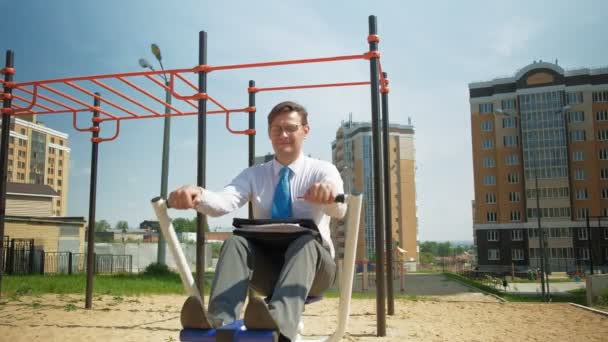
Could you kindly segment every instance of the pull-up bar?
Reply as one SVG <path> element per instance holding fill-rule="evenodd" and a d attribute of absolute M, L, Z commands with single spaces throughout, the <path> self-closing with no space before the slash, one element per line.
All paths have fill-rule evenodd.
<path fill-rule="evenodd" d="M 87 252 L 87 286 L 85 308 L 91 308 L 94 264 L 94 233 L 98 146 L 100 142 L 115 140 L 119 136 L 121 120 L 198 115 L 197 186 L 206 187 L 206 119 L 208 114 L 226 114 L 226 129 L 232 134 L 244 134 L 249 136 L 249 166 L 253 165 L 255 153 L 255 95 L 260 92 L 320 88 L 370 85 L 371 96 L 372 144 L 372 160 L 374 179 L 375 225 L 376 243 L 377 313 L 377 336 L 386 336 L 386 331 L 384 253 L 384 235 L 386 230 L 387 265 L 392 265 L 392 234 L 390 214 L 390 195 L 383 200 L 381 193 L 390 194 L 389 172 L 382 173 L 383 168 L 388 169 L 388 81 L 380 63 L 376 17 L 369 16 L 369 50 L 363 54 L 242 64 L 212 66 L 207 63 L 207 35 L 205 31 L 199 32 L 199 64 L 193 68 L 74 77 L 17 83 L 12 80 L 15 73 L 13 51 L 7 51 L 5 68 L 0 70 L 4 77 L 0 82 L 4 90 L 2 94 L 2 128 L 0 142 L 0 249 L 3 245 L 6 198 L 6 183 L 10 116 L 73 113 L 73 127 L 78 131 L 92 132 L 91 179 Z M 336 62 L 348 60 L 368 60 L 370 65 L 370 81 L 258 87 L 250 80 L 247 89 L 249 99 L 247 107 L 231 109 L 207 93 L 207 75 L 215 71 L 314 63 Z M 204 215 L 197 213 L 197 252 L 196 279 L 200 293 L 204 293 L 204 254 L 202 249 L 205 241 L 204 226 L 206 219 Z M 196 111 L 186 111 L 159 98 L 139 84 L 142 80 L 151 82 Z M 140 97 L 157 102 L 170 110 L 167 114 L 158 112 L 144 104 L 142 100 L 119 90 L 108 82 L 125 85 Z M 230 129 L 229 116 L 233 113 L 249 113 L 249 127 L 244 130 Z M 115 121 L 116 127 L 114 135 L 108 138 L 99 137 L 101 123 Z M 91 127 L 77 127 L 77 113 L 93 112 Z M 387 268 L 389 283 L 389 315 L 393 301 L 392 280 L 392 266 Z M 161 74 L 169 75 L 169 83 L 165 85 L 154 77 Z M 198 86 L 189 81 L 185 74 L 198 74 Z M 184 86 L 195 94 L 182 94 L 176 90 L 176 86 Z M 380 129 L 380 92 L 382 97 L 383 134 Z M 100 96 L 99 87 L 108 91 L 112 98 Z M 220 109 L 207 111 L 207 101 L 211 102 Z M 66 87 L 76 94 L 69 94 L 56 87 Z M 383 156 L 381 152 L 381 138 L 384 133 Z M 102 103 L 114 109 L 101 108 Z M 2 277 L 2 268 L 0 268 L 0 289 Z M 130 109 L 126 106 L 133 106 L 138 109 Z"/>

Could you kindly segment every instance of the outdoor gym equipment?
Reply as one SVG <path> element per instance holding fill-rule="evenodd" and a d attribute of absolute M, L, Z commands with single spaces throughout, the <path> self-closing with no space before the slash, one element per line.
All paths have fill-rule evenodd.
<path fill-rule="evenodd" d="M 23 82 L 14 82 L 14 52 L 7 50 L 5 67 L 0 72 L 5 77 L 0 82 L 2 88 L 2 132 L 0 136 L 0 219 L 0 249 L 4 238 L 4 218 L 6 210 L 6 188 L 10 123 L 12 117 L 54 114 L 72 114 L 74 130 L 91 133 L 91 159 L 90 190 L 88 223 L 96 222 L 96 204 L 99 143 L 115 140 L 119 136 L 121 122 L 129 120 L 197 115 L 197 186 L 206 187 L 206 160 L 207 114 L 225 114 L 226 128 L 230 133 L 247 135 L 249 144 L 248 166 L 253 166 L 255 154 L 255 94 L 267 91 L 370 85 L 372 136 L 373 191 L 376 261 L 380 265 L 392 264 L 392 252 L 384 253 L 393 249 L 391 221 L 390 175 L 388 165 L 389 153 L 388 78 L 381 68 L 376 16 L 369 16 L 368 52 L 352 55 L 229 65 L 208 65 L 207 60 L 207 32 L 199 31 L 199 57 L 197 65 L 191 68 L 168 70 L 146 71 Z M 257 87 L 253 80 L 249 81 L 247 89 L 249 100 L 248 106 L 228 108 L 207 92 L 207 79 L 209 74 L 216 71 L 280 66 L 284 65 L 337 62 L 348 60 L 369 60 L 370 80 L 366 81 L 263 87 Z M 391 280 L 386 283 L 384 267 L 376 267 L 377 284 L 376 308 L 377 336 L 386 336 L 386 304 L 388 291 L 388 314 L 394 314 L 393 284 Z M 202 247 L 205 240 L 204 228 L 206 219 L 205 215 L 197 214 L 196 282 L 199 294 L 203 292 L 204 276 L 204 255 Z M 89 224 L 87 246 L 87 278 L 85 308 L 92 308 L 94 260 L 94 224 Z M 230 115 L 236 113 L 249 113 L 249 128 L 236 131 L 230 124 Z M 175 102 L 170 104 L 155 95 L 148 87 L 170 92 Z M 104 124 L 113 124 L 115 128 L 113 135 L 100 136 Z M 170 109 L 169 113 L 152 109 L 145 101 L 152 101 Z M 90 125 L 82 125 L 82 114 L 93 112 Z M 157 75 L 165 75 L 169 80 L 168 85 L 157 79 Z M 218 109 L 209 111 L 206 106 L 210 100 Z M 191 74 L 198 75 L 198 84 L 188 79 Z M 392 267 L 387 267 L 387 277 L 392 280 Z M 99 91 L 105 91 L 103 98 Z M 2 278 L 0 268 L 0 289 Z"/>
<path fill-rule="evenodd" d="M 212 329 L 205 310 L 201 296 L 194 282 L 192 274 L 178 240 L 167 211 L 167 203 L 162 197 L 155 197 L 151 202 L 159 222 L 160 227 L 175 261 L 185 290 L 190 296 L 182 307 L 181 316 L 182 325 L 186 328 L 180 333 L 180 340 L 186 342 L 200 342 L 215 341 L 222 342 L 241 341 L 272 342 L 278 338 L 275 331 L 246 330 L 241 319 L 217 329 Z M 348 209 L 346 219 L 345 248 L 342 273 L 339 282 L 340 299 L 338 311 L 338 324 L 334 333 L 330 336 L 317 340 L 298 340 L 302 341 L 315 341 L 332 342 L 339 341 L 345 333 L 349 317 L 355 265 L 356 250 L 361 211 L 362 195 L 341 195 L 336 199 L 347 203 Z M 304 328 L 301 321 L 299 327 Z"/>

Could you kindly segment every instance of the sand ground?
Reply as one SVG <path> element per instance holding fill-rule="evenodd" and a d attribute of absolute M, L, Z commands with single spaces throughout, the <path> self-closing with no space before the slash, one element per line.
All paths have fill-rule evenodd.
<path fill-rule="evenodd" d="M 565 304 L 534 304 L 504 303 L 491 296 L 473 292 L 438 296 L 426 296 L 415 300 L 399 299 L 395 301 L 395 315 L 387 317 L 387 337 L 376 338 L 376 299 L 359 299 L 353 301 L 351 318 L 344 341 L 545 341 L 605 341 L 608 334 L 608 318 Z M 39 297 L 27 296 L 15 300 L 5 299 L 0 303 L 0 341 L 179 341 L 179 312 L 185 296 L 175 295 L 128 297 L 95 296 L 92 310 L 84 310 L 84 295 L 44 295 Z M 335 327 L 338 299 L 327 298 L 323 301 L 308 305 L 304 314 L 305 336 L 329 335 Z"/>

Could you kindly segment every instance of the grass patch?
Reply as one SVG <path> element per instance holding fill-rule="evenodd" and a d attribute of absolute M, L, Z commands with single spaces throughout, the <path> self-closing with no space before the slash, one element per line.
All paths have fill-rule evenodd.
<path fill-rule="evenodd" d="M 542 299 L 540 295 L 522 294 L 506 293 L 495 288 L 482 284 L 481 283 L 459 275 L 451 273 L 445 273 L 444 275 L 450 279 L 460 282 L 498 296 L 510 302 L 542 302 Z M 565 293 L 553 294 L 551 296 L 551 302 L 569 302 L 586 305 L 586 289 L 575 289 Z"/>
<path fill-rule="evenodd" d="M 106 295 L 113 296 L 113 301 L 123 301 L 122 296 L 134 296 L 152 294 L 183 294 L 184 290 L 178 274 L 172 273 L 168 274 L 155 274 L 151 275 L 139 274 L 95 275 L 93 282 L 93 296 Z M 13 300 L 18 300 L 20 296 L 29 295 L 54 294 L 64 295 L 69 294 L 84 294 L 86 289 L 86 275 L 82 274 L 75 275 L 3 275 L 2 294 Z M 208 293 L 214 273 L 205 273 L 205 292 Z"/>

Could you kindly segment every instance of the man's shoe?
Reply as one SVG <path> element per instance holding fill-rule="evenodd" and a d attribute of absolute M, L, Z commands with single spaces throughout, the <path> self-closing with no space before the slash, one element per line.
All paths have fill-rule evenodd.
<path fill-rule="evenodd" d="M 271 330 L 278 331 L 278 327 L 275 321 L 271 315 L 267 306 L 265 302 L 261 298 L 254 296 L 250 296 L 248 304 L 245 311 L 244 320 L 245 327 L 249 330 Z"/>
<path fill-rule="evenodd" d="M 207 317 L 206 312 L 202 306 L 202 304 L 197 297 L 193 296 L 189 296 L 186 300 L 183 305 L 181 311 L 181 323 L 183 328 L 190 329 L 212 329 L 213 326 Z"/>

